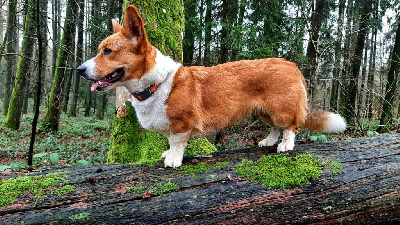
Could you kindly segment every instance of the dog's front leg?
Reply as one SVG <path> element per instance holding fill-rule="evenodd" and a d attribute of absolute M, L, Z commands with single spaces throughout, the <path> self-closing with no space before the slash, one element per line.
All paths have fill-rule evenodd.
<path fill-rule="evenodd" d="M 161 157 L 165 159 L 164 161 L 165 167 L 171 167 L 176 168 L 182 165 L 183 156 L 184 154 L 185 148 L 189 139 L 190 135 L 191 132 L 188 132 L 184 133 L 172 134 L 168 135 L 169 145 L 170 143 L 170 148 L 169 150 L 164 152 Z"/>

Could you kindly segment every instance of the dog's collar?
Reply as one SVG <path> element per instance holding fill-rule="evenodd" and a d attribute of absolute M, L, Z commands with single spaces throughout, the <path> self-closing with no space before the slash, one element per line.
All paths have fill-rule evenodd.
<path fill-rule="evenodd" d="M 140 92 L 132 93 L 132 96 L 139 100 L 139 101 L 143 101 L 152 96 L 155 92 L 159 86 L 161 84 L 156 84 L 152 85 L 144 90 L 145 91 Z"/>

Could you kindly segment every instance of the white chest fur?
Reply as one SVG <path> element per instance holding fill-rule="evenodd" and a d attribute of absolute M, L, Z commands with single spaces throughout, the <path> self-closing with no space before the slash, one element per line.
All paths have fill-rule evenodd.
<path fill-rule="evenodd" d="M 139 122 L 143 128 L 156 131 L 163 133 L 168 133 L 170 122 L 166 112 L 166 105 L 165 103 L 170 93 L 174 75 L 181 65 L 175 62 L 170 58 L 163 55 L 157 49 L 156 63 L 153 69 L 139 80 L 133 81 L 125 86 L 131 93 L 144 90 L 144 87 L 147 87 L 153 84 L 161 83 L 152 96 L 145 100 L 141 101 L 135 98 L 129 99 L 135 109 Z M 138 86 L 140 90 L 137 90 Z"/>

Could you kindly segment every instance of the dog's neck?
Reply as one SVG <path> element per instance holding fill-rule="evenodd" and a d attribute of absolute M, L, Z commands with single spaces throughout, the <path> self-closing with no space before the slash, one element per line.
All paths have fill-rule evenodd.
<path fill-rule="evenodd" d="M 156 50 L 155 65 L 148 73 L 144 74 L 140 80 L 134 79 L 127 81 L 123 84 L 131 94 L 141 92 L 153 85 L 160 84 L 162 85 L 169 75 L 173 75 L 178 69 L 181 65 L 180 63 L 176 62 L 168 56 L 164 56 L 157 48 Z"/>

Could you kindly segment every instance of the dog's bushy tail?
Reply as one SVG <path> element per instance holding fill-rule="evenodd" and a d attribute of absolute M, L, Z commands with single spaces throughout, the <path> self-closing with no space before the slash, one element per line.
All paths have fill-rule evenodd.
<path fill-rule="evenodd" d="M 337 114 L 319 109 L 310 104 L 308 104 L 308 112 L 307 117 L 303 125 L 307 129 L 315 131 L 319 131 L 329 133 L 334 133 L 341 132 L 345 130 L 347 126 L 344 118 L 338 114 Z"/>

